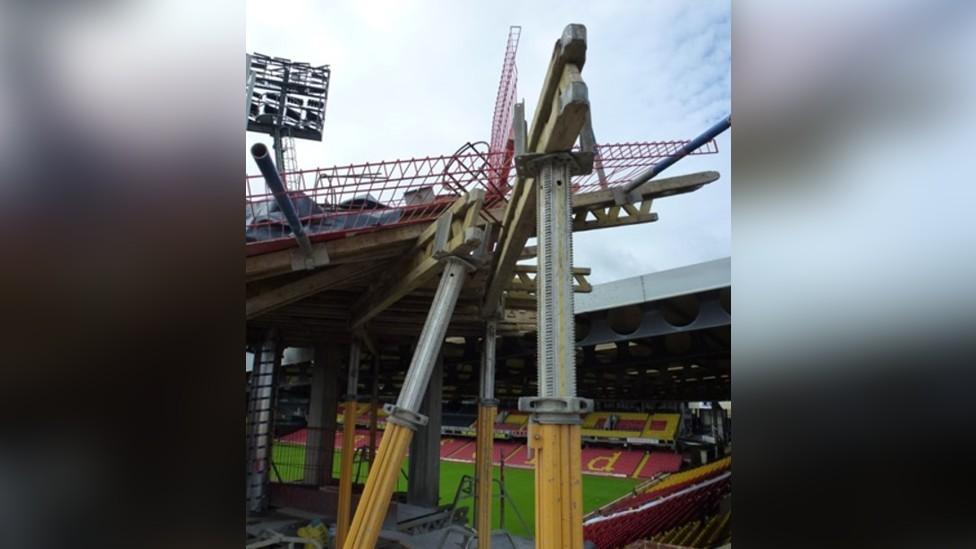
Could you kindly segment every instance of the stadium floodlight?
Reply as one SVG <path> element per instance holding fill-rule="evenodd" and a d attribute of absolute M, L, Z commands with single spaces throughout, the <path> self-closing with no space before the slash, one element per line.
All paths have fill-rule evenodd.
<path fill-rule="evenodd" d="M 322 141 L 323 127 L 326 102 L 331 73 L 329 65 L 313 66 L 306 63 L 255 53 L 248 55 L 249 80 L 253 78 L 248 111 L 247 130 L 269 134 L 276 137 L 290 137 Z"/>

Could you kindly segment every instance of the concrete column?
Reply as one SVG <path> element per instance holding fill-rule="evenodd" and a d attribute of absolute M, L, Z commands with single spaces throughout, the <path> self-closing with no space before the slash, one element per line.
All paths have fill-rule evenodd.
<path fill-rule="evenodd" d="M 429 418 L 428 425 L 417 430 L 411 443 L 409 461 L 407 503 L 420 506 L 435 507 L 439 504 L 439 487 L 440 483 L 439 468 L 439 459 L 441 424 L 443 365 L 443 357 L 441 354 L 436 361 L 426 392 L 421 405 L 420 412 Z"/>
<path fill-rule="evenodd" d="M 312 375 L 308 421 L 310 439 L 306 447 L 306 464 L 304 481 L 309 484 L 322 485 L 327 483 L 333 478 L 332 469 L 337 421 L 336 417 L 338 400 L 339 348 L 335 343 L 323 342 L 315 347 L 313 376 Z"/>

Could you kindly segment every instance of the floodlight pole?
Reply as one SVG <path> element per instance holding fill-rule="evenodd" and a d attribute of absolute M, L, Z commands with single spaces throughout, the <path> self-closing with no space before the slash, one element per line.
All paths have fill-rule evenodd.
<path fill-rule="evenodd" d="M 370 471 L 347 537 L 341 546 L 345 549 L 361 549 L 375 547 L 385 516 L 385 511 L 395 488 L 400 468 L 414 433 L 418 427 L 426 425 L 428 418 L 418 412 L 463 285 L 466 272 L 473 267 L 466 260 L 453 256 L 447 256 L 442 260 L 446 263 L 428 315 L 419 338 L 396 405 L 385 404 L 384 408 L 388 415 L 385 433 L 381 440 L 374 465 Z"/>
<path fill-rule="evenodd" d="M 283 67 L 284 72 L 283 77 L 282 91 L 279 97 L 278 115 L 273 136 L 273 146 L 275 154 L 275 162 L 279 169 L 284 170 L 285 168 L 284 149 L 282 131 L 284 125 L 285 111 L 287 104 L 286 100 L 288 87 L 290 79 L 290 70 L 288 64 Z M 283 178 L 285 186 L 287 186 L 287 181 Z"/>
<path fill-rule="evenodd" d="M 490 547 L 492 527 L 491 515 L 492 507 L 492 472 L 494 427 L 498 403 L 494 396 L 494 384 L 496 355 L 497 319 L 490 319 L 485 324 L 485 335 L 483 345 L 477 427 L 477 443 L 475 477 L 476 514 L 475 525 L 478 536 L 478 547 Z"/>
<path fill-rule="evenodd" d="M 251 68 L 251 55 L 246 53 L 246 78 L 245 115 L 244 126 L 246 132 L 250 114 L 250 110 L 252 102 L 252 98 L 256 80 L 256 75 Z"/>
<path fill-rule="evenodd" d="M 359 340 L 354 338 L 350 346 L 347 388 L 344 410 L 343 442 L 340 466 L 340 477 L 336 534 L 337 546 L 341 546 L 347 535 L 351 519 L 352 484 L 355 432 L 358 402 L 357 401 L 358 378 L 361 354 L 361 345 Z"/>

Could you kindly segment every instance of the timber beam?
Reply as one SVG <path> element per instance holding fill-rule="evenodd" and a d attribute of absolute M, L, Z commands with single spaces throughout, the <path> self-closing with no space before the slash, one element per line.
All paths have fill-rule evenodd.
<path fill-rule="evenodd" d="M 576 194 L 572 196 L 573 231 L 576 232 L 657 221 L 657 214 L 650 212 L 651 202 L 657 198 L 662 198 L 695 191 L 710 183 L 719 179 L 719 173 L 714 171 L 705 171 L 685 175 L 651 180 L 629 195 L 638 198 L 632 203 L 620 204 L 616 202 L 612 190 L 602 190 Z M 525 246 L 516 260 L 534 259 L 537 255 L 537 246 Z M 489 213 L 499 218 L 505 214 L 503 208 L 493 208 Z M 534 223 L 529 237 L 535 236 Z"/>
<path fill-rule="evenodd" d="M 635 202 L 641 202 L 695 191 L 703 186 L 719 179 L 720 174 L 715 171 L 704 171 L 678 176 L 652 180 L 639 187 L 631 195 L 640 195 L 640 200 Z M 598 207 L 606 207 L 616 204 L 613 190 L 601 190 L 592 192 L 577 194 L 572 197 L 572 208 L 575 213 L 583 209 Z"/>
<path fill-rule="evenodd" d="M 537 266 L 533 265 L 516 265 L 514 269 L 514 278 L 507 288 L 511 292 L 527 292 L 534 295 L 537 288 L 537 283 L 536 279 L 538 272 Z M 586 278 L 587 275 L 591 274 L 591 269 L 587 267 L 573 267 L 572 272 L 574 282 L 573 287 L 573 291 L 577 293 L 588 293 L 592 291 L 592 286 Z"/>
<path fill-rule="evenodd" d="M 586 34 L 583 25 L 569 25 L 555 45 L 532 123 L 527 135 L 524 153 L 546 153 L 570 150 L 580 134 L 589 112 L 588 90 L 580 72 L 585 62 Z M 503 226 L 489 284 L 486 291 L 482 314 L 487 317 L 495 313 L 499 299 L 512 278 L 515 265 L 522 253 L 528 239 L 535 230 L 536 202 L 536 178 L 520 176 L 517 179 L 505 212 Z M 515 124 L 523 124 L 521 116 L 516 116 Z"/>
<path fill-rule="evenodd" d="M 470 254 L 481 246 L 485 230 L 477 226 L 485 194 L 483 190 L 475 189 L 462 196 L 445 212 L 419 234 L 413 246 L 396 265 L 389 269 L 352 307 L 353 315 L 350 327 L 357 329 L 396 302 L 437 275 L 443 268 L 443 259 L 449 256 L 458 256 L 472 261 L 476 259 Z"/>
<path fill-rule="evenodd" d="M 317 270 L 300 278 L 260 292 L 247 298 L 246 303 L 246 316 L 248 320 L 326 290 L 346 285 L 365 276 L 373 274 L 383 267 L 382 263 L 378 264 L 372 263 L 348 263 Z"/>
<path fill-rule="evenodd" d="M 650 181 L 640 187 L 630 195 L 636 199 L 633 203 L 616 203 L 612 189 L 577 195 L 572 198 L 573 231 L 576 232 L 634 224 L 653 222 L 658 221 L 658 215 L 651 211 L 652 203 L 655 198 L 660 198 L 694 191 L 720 178 L 718 172 L 708 171 Z"/>
<path fill-rule="evenodd" d="M 425 231 L 425 226 L 421 224 L 411 224 L 357 235 L 350 237 L 315 243 L 311 247 L 314 254 L 324 249 L 330 259 L 330 265 L 384 259 L 400 255 L 404 247 L 415 241 Z M 292 272 L 291 261 L 292 249 L 279 251 L 247 257 L 245 261 L 245 280 L 249 282 Z"/>

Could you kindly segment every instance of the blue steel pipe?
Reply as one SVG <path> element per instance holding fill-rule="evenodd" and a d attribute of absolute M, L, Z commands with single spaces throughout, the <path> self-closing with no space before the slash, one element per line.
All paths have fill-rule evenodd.
<path fill-rule="evenodd" d="M 311 248 L 310 243 L 292 202 L 289 197 L 278 172 L 268 152 L 268 148 L 264 144 L 256 143 L 251 148 L 251 154 L 258 166 L 280 209 L 287 219 L 290 228 L 301 249 L 307 254 L 311 255 Z"/>
<path fill-rule="evenodd" d="M 720 134 L 729 128 L 731 124 L 731 116 L 730 114 L 703 133 L 695 138 L 673 154 L 663 159 L 641 174 L 631 181 L 625 189 L 625 193 L 629 193 L 659 174 L 672 165 L 687 155 L 713 139 Z"/>

